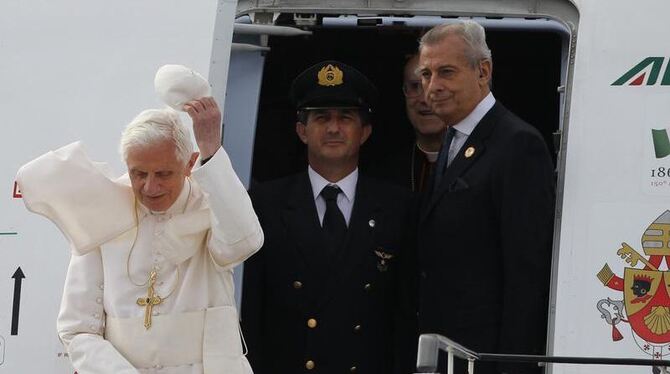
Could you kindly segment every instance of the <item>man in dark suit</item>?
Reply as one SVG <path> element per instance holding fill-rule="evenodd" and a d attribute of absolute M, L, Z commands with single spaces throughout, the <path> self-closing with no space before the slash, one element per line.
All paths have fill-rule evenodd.
<path fill-rule="evenodd" d="M 307 146 L 309 166 L 305 172 L 254 187 L 251 192 L 252 200 L 265 234 L 265 244 L 258 254 L 245 263 L 242 305 L 242 326 L 249 350 L 249 359 L 256 374 L 313 372 L 318 373 L 360 373 L 381 374 L 411 372 L 417 343 L 415 322 L 416 314 L 411 295 L 414 255 L 408 244 L 409 195 L 401 189 L 358 174 L 359 148 L 371 134 L 370 113 L 377 91 L 369 80 L 358 71 L 337 61 L 325 61 L 307 69 L 294 80 L 291 94 L 298 110 L 297 135 Z"/>
<path fill-rule="evenodd" d="M 437 26 L 421 38 L 419 70 L 426 98 L 432 109 L 448 126 L 430 191 L 423 200 L 418 226 L 418 248 L 420 279 L 420 301 L 419 324 L 421 333 L 439 333 L 478 352 L 544 354 L 546 335 L 554 203 L 553 168 L 549 152 L 539 132 L 496 102 L 489 88 L 492 71 L 491 53 L 486 44 L 484 29 L 474 21 Z M 535 373 L 538 366 L 526 364 L 506 365 L 476 364 L 476 373 Z"/>

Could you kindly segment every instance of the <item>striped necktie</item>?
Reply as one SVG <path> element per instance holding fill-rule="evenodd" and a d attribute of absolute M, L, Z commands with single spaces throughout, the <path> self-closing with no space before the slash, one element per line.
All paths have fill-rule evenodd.
<path fill-rule="evenodd" d="M 435 175 L 435 182 L 434 186 L 433 191 L 437 190 L 440 184 L 448 163 L 449 149 L 453 139 L 456 131 L 453 126 L 449 126 L 446 133 L 438 158 L 436 167 L 434 171 Z"/>

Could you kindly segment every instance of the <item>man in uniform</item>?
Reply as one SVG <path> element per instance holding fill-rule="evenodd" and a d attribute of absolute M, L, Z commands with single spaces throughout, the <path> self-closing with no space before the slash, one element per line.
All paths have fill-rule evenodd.
<path fill-rule="evenodd" d="M 489 88 L 492 70 L 491 54 L 486 44 L 484 29 L 473 21 L 437 26 L 421 38 L 419 70 L 427 102 L 448 127 L 437 164 L 431 193 L 424 199 L 418 224 L 418 248 L 420 279 L 420 332 L 441 333 L 475 351 L 494 353 L 543 354 L 545 345 L 554 204 L 553 167 L 547 147 L 539 133 L 496 101 Z M 477 373 L 530 373 L 538 370 L 536 365 L 492 365 L 478 364 Z"/>
<path fill-rule="evenodd" d="M 169 109 L 143 111 L 123 131 L 120 148 L 127 166 L 129 180 L 112 180 L 102 173 L 99 165 L 90 161 L 76 143 L 45 155 L 23 167 L 18 177 L 28 208 L 53 220 L 70 240 L 73 251 L 67 275 L 58 322 L 59 335 L 77 373 L 165 373 L 173 374 L 222 373 L 249 374 L 251 370 L 243 355 L 233 293 L 232 268 L 257 251 L 263 243 L 263 234 L 246 191 L 232 169 L 229 158 L 221 146 L 221 114 L 213 98 L 206 97 L 186 103 L 184 108 L 192 118 L 195 136 L 202 160 L 193 149 L 188 130 L 182 124 L 177 113 Z"/>
<path fill-rule="evenodd" d="M 249 348 L 249 358 L 256 374 L 315 372 L 327 374 L 357 372 L 372 374 L 411 373 L 417 341 L 414 330 L 415 311 L 411 302 L 412 249 L 407 246 L 409 197 L 401 189 L 358 174 L 359 148 L 371 134 L 370 112 L 375 101 L 376 89 L 367 78 L 355 69 L 337 61 L 324 61 L 307 69 L 294 80 L 290 93 L 298 111 L 297 134 L 306 145 L 309 165 L 304 172 L 260 185 L 250 193 L 266 237 L 261 253 L 245 264 L 243 285 L 242 326 Z"/>

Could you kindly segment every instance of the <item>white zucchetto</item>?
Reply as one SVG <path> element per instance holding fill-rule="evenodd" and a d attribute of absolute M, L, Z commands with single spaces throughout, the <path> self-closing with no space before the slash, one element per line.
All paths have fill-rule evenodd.
<path fill-rule="evenodd" d="M 183 105 L 190 101 L 211 95 L 211 90 L 208 82 L 205 78 L 195 71 L 183 65 L 165 65 L 157 70 L 154 81 L 155 90 L 161 100 L 170 107 L 178 111 L 183 111 Z"/>

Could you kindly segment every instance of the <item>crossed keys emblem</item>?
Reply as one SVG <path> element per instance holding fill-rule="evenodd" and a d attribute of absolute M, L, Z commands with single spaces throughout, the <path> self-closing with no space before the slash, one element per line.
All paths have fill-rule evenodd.
<path fill-rule="evenodd" d="M 619 255 L 625 262 L 629 263 L 632 267 L 636 267 L 638 262 L 642 262 L 645 266 L 655 271 L 658 271 L 657 267 L 650 263 L 645 257 L 641 255 L 626 243 L 622 243 L 622 247 L 617 251 L 617 255 Z"/>

